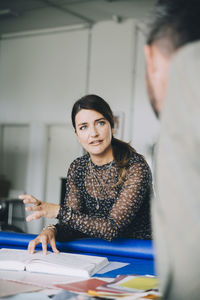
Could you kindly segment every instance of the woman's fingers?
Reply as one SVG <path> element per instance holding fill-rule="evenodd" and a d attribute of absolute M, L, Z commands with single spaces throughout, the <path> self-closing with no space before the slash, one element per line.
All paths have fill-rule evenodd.
<path fill-rule="evenodd" d="M 39 219 L 43 217 L 43 212 L 37 212 L 39 211 L 35 212 L 34 213 L 27 216 L 26 219 L 27 222 L 31 222 L 30 221 Z"/>
<path fill-rule="evenodd" d="M 48 254 L 47 253 L 47 244 L 49 243 L 50 247 L 51 246 L 54 253 L 59 253 L 58 249 L 56 247 L 56 243 L 54 231 L 53 233 L 52 230 L 44 230 L 42 233 L 33 240 L 29 242 L 28 248 L 28 252 L 31 254 L 33 254 L 35 251 L 35 247 L 39 244 L 41 243 L 42 245 L 42 250 L 44 255 Z"/>
<path fill-rule="evenodd" d="M 49 243 L 54 253 L 59 253 L 59 251 L 56 247 L 56 243 L 55 238 L 53 241 L 53 239 L 49 241 Z"/>
<path fill-rule="evenodd" d="M 53 237 L 49 240 L 49 243 L 54 253 L 59 253 L 59 251 L 56 247 L 56 243 L 55 236 Z"/>
<path fill-rule="evenodd" d="M 42 209 L 43 209 L 41 205 L 37 206 L 30 206 L 26 207 L 26 211 L 42 211 Z"/>
<path fill-rule="evenodd" d="M 26 221 L 29 222 L 33 220 L 39 219 L 45 216 L 46 212 L 45 208 L 46 206 L 44 202 L 37 199 L 34 196 L 26 194 L 21 194 L 23 195 L 19 195 L 19 197 L 22 201 L 23 199 L 24 204 L 33 204 L 33 206 L 30 206 L 26 207 L 26 211 L 32 212 L 34 213 L 26 217 Z"/>
<path fill-rule="evenodd" d="M 25 194 L 21 194 L 23 195 L 19 195 L 19 199 L 24 200 L 22 201 L 26 204 L 32 204 L 37 205 L 40 201 L 33 196 L 31 195 Z"/>
<path fill-rule="evenodd" d="M 43 205 L 38 205 L 40 206 L 32 206 L 26 207 L 26 211 L 30 212 L 34 212 L 26 217 L 26 221 L 29 222 L 33 220 L 39 219 L 45 216 L 45 211 L 42 206 Z"/>
<path fill-rule="evenodd" d="M 42 236 L 42 239 L 41 239 L 43 254 L 46 255 L 47 253 L 47 236 Z"/>
<path fill-rule="evenodd" d="M 27 217 L 27 220 L 28 222 L 32 220 L 38 219 L 42 217 L 52 218 L 56 218 L 58 214 L 60 207 L 60 205 L 55 204 L 41 201 L 32 196 L 32 195 L 23 194 L 18 197 L 22 200 L 23 200 L 24 204 L 33 204 L 33 206 L 30 206 L 26 207 L 26 211 L 29 211 L 34 212 L 32 215 Z"/>
<path fill-rule="evenodd" d="M 31 255 L 32 254 L 35 252 L 35 248 L 40 242 L 37 238 L 35 239 L 30 241 L 28 245 L 28 251 Z"/>
<path fill-rule="evenodd" d="M 47 237 L 45 236 L 38 236 L 37 238 L 29 242 L 28 248 L 28 252 L 31 254 L 33 254 L 35 251 L 35 247 L 39 244 L 41 243 L 42 245 L 43 254 L 46 255 L 47 253 Z"/>

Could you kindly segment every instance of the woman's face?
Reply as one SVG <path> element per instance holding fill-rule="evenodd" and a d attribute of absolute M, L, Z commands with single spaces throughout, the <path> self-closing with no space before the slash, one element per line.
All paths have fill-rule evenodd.
<path fill-rule="evenodd" d="M 79 141 L 83 148 L 89 153 L 91 157 L 106 155 L 110 151 L 112 151 L 111 143 L 112 135 L 112 130 L 109 121 L 100 113 L 94 110 L 82 109 L 77 113 L 75 118 L 76 132 Z"/>

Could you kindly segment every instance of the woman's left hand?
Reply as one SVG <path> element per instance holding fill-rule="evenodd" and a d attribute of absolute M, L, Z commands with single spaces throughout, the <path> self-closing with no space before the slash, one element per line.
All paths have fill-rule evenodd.
<path fill-rule="evenodd" d="M 33 220 L 39 219 L 43 217 L 50 218 L 56 218 L 58 214 L 60 207 L 60 205 L 55 204 L 42 201 L 37 199 L 34 196 L 30 195 L 24 194 L 19 196 L 19 199 L 23 200 L 24 204 L 33 204 L 33 206 L 30 206 L 26 207 L 26 211 L 28 211 L 33 212 L 33 213 L 26 217 L 26 221 L 29 222 Z"/>

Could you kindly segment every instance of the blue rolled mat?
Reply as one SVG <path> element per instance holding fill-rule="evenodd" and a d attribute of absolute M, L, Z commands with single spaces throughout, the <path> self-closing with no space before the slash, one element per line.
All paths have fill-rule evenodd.
<path fill-rule="evenodd" d="M 18 246 L 27 247 L 29 242 L 36 237 L 36 235 L 23 233 L 16 233 L 12 232 L 0 231 L 0 245 L 2 248 L 2 245 L 14 246 Z"/>
<path fill-rule="evenodd" d="M 151 240 L 143 240 L 129 239 L 125 239 L 119 238 L 111 242 L 104 240 L 95 238 L 95 239 L 85 238 L 87 239 L 79 239 L 61 243 L 57 243 L 58 248 L 62 251 L 67 250 L 74 250 L 84 252 L 89 252 L 93 253 L 110 255 L 117 256 L 131 257 L 135 258 L 152 259 L 154 258 L 154 253 L 153 244 Z"/>
<path fill-rule="evenodd" d="M 154 259 L 154 252 L 153 243 L 151 240 L 147 240 L 125 239 L 119 238 L 111 242 L 102 239 L 92 238 L 87 238 L 83 239 L 78 239 L 66 242 L 56 242 L 57 246 L 60 251 L 73 251 L 94 253 L 102 255 L 122 256 L 127 257 L 147 259 Z M 17 246 L 26 248 L 29 242 L 36 237 L 36 235 L 30 234 L 19 233 L 7 232 L 0 231 L 0 247 L 13 246 Z"/>

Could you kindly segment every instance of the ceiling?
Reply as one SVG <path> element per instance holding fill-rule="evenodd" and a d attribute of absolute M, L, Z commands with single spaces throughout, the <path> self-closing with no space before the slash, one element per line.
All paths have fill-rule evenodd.
<path fill-rule="evenodd" d="M 0 0 L 0 35 L 4 34 L 17 33 L 25 31 L 44 29 L 54 28 L 72 25 L 83 24 L 83 23 L 91 25 L 97 22 L 108 20 L 112 20 L 116 22 L 121 22 L 126 19 L 131 18 L 144 19 L 148 16 L 155 1 L 153 0 Z"/>

